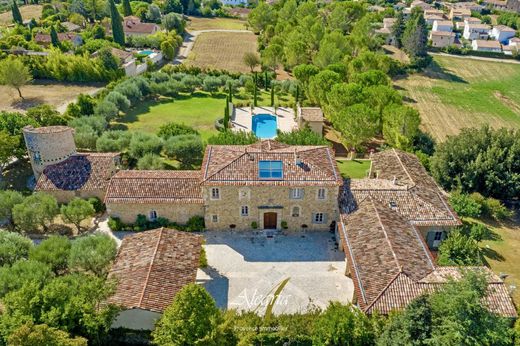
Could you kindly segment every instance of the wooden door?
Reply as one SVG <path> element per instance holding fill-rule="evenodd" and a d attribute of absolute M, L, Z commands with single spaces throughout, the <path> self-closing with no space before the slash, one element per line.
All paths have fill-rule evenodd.
<path fill-rule="evenodd" d="M 273 212 L 267 212 L 265 213 L 264 214 L 264 229 L 276 229 L 277 227 L 277 213 Z"/>

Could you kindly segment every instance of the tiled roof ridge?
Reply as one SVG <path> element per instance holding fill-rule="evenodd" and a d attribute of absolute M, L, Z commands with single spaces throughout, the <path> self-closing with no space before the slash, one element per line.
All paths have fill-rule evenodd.
<path fill-rule="evenodd" d="M 399 261 L 396 254 L 392 243 L 389 239 L 388 234 L 379 214 L 379 212 L 376 206 L 372 197 L 372 196 L 367 197 L 369 198 L 370 203 L 371 203 L 383 232 L 386 240 L 392 252 L 393 257 L 397 267 L 399 268 L 399 272 L 403 271 L 402 270 L 402 266 Z"/>
<path fill-rule="evenodd" d="M 367 311 L 383 296 L 383 295 L 391 286 L 401 275 L 405 275 L 407 278 L 408 276 L 404 271 L 400 270 L 400 271 L 396 273 L 396 274 L 374 299 L 373 300 L 370 304 L 369 304 L 362 310 Z"/>
<path fill-rule="evenodd" d="M 407 169 L 403 163 L 399 155 L 399 154 L 395 148 L 392 148 L 392 150 L 398 161 L 401 166 L 408 177 L 412 183 L 412 187 L 417 185 L 413 178 L 411 176 Z"/>
<path fill-rule="evenodd" d="M 154 252 L 151 259 L 146 278 L 144 282 L 143 288 L 139 301 L 138 306 L 140 309 L 147 288 L 149 279 L 152 269 L 158 250 L 159 246 L 161 242 L 164 229 L 164 227 L 159 228 L 159 233 L 158 240 L 155 247 Z"/>

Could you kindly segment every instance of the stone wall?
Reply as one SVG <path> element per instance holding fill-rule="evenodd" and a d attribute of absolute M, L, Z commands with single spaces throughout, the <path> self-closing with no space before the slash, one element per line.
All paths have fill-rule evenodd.
<path fill-rule="evenodd" d="M 223 186 L 219 187 L 220 191 L 220 200 L 210 199 L 212 187 L 203 186 L 203 196 L 205 203 L 205 221 L 207 230 L 225 230 L 230 229 L 230 225 L 235 225 L 237 230 L 251 230 L 253 221 L 257 223 L 259 229 L 264 229 L 264 213 L 273 212 L 277 214 L 277 229 L 281 229 L 282 220 L 287 222 L 288 230 L 301 230 L 304 224 L 308 226 L 307 230 L 328 230 L 332 221 L 337 221 L 339 216 L 338 210 L 338 187 L 326 187 L 326 197 L 323 201 L 317 198 L 318 186 L 303 187 L 304 194 L 302 199 L 289 199 L 290 188 L 282 186 L 253 186 L 249 187 Z M 313 214 L 319 212 L 325 214 L 325 221 L 320 224 L 313 223 Z M 241 216 L 241 206 L 247 206 L 249 210 L 249 216 Z M 300 207 L 300 216 L 292 216 L 294 206 Z M 212 218 L 216 214 L 217 222 Z"/>
<path fill-rule="evenodd" d="M 48 191 L 38 190 L 53 196 L 57 199 L 58 203 L 67 203 L 75 197 L 86 199 L 93 197 L 96 197 L 103 201 L 105 196 L 106 190 L 77 191 L 53 190 Z"/>
<path fill-rule="evenodd" d="M 136 219 L 137 215 L 141 214 L 149 217 L 150 213 L 152 210 L 156 211 L 158 217 L 164 217 L 174 222 L 181 224 L 185 224 L 192 216 L 204 216 L 204 208 L 202 204 L 189 204 L 159 203 L 155 204 L 127 203 L 107 203 L 107 213 L 111 216 L 120 218 L 123 223 L 134 223 Z"/>

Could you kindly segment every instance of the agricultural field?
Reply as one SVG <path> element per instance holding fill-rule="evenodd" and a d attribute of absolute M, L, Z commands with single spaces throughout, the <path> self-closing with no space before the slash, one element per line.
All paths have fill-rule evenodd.
<path fill-rule="evenodd" d="M 496 128 L 501 127 L 520 128 L 520 64 L 507 63 L 442 56 L 435 56 L 432 64 L 424 73 L 412 75 L 396 81 L 395 85 L 406 97 L 409 104 L 417 108 L 421 114 L 423 129 L 432 134 L 435 139 L 443 141 L 447 136 L 457 134 L 461 128 L 479 126 L 483 124 L 489 124 Z"/>
<path fill-rule="evenodd" d="M 33 18 L 37 19 L 40 18 L 42 11 L 42 5 L 28 5 L 24 6 L 20 6 L 19 8 L 23 19 L 26 20 Z M 12 16 L 11 11 L 7 11 L 0 14 L 0 26 L 6 26 L 12 24 Z"/>
<path fill-rule="evenodd" d="M 225 96 L 224 94 L 213 97 L 209 94 L 201 92 L 195 92 L 193 97 L 187 96 L 174 99 L 164 98 L 157 101 L 153 100 L 144 102 L 132 109 L 123 117 L 113 124 L 113 128 L 127 129 L 131 131 L 140 131 L 152 133 L 156 133 L 161 125 L 170 122 L 174 122 L 188 125 L 194 128 L 200 132 L 203 139 L 207 139 L 212 135 L 217 133 L 214 124 L 217 119 L 223 117 L 225 104 Z"/>
<path fill-rule="evenodd" d="M 24 111 L 28 108 L 46 103 L 58 108 L 58 110 L 64 111 L 63 106 L 75 99 L 80 93 L 87 94 L 91 94 L 104 85 L 100 84 L 81 85 L 53 82 L 45 82 L 39 81 L 32 84 L 22 87 L 21 90 L 24 100 L 20 99 L 16 90 L 5 86 L 0 86 L 0 109 L 4 111 Z"/>
<path fill-rule="evenodd" d="M 216 17 L 212 18 L 198 17 L 188 17 L 187 25 L 186 29 L 189 31 L 208 30 L 247 30 L 247 22 L 244 20 L 229 18 L 220 18 Z"/>
<path fill-rule="evenodd" d="M 508 275 L 505 281 L 508 287 L 514 286 L 513 294 L 513 298 L 516 304 L 520 304 L 520 264 L 520 238 L 520 219 L 517 218 L 516 222 L 511 222 L 500 224 L 492 223 L 488 223 L 487 226 L 492 228 L 498 237 L 496 240 L 486 240 L 481 243 L 485 255 L 485 259 L 493 271 L 498 274 L 504 273 Z"/>
<path fill-rule="evenodd" d="M 206 32 L 200 34 L 195 41 L 193 48 L 185 62 L 186 64 L 205 68 L 222 69 L 234 72 L 239 72 L 246 73 L 250 71 L 248 67 L 243 62 L 243 57 L 246 52 L 257 52 L 257 40 L 255 34 L 248 32 Z"/>

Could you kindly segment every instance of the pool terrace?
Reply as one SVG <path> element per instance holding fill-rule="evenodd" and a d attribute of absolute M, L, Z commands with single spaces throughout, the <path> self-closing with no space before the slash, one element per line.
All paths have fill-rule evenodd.
<path fill-rule="evenodd" d="M 256 132 L 253 130 L 257 130 L 257 137 L 259 133 L 258 130 L 265 124 L 256 123 L 257 126 L 253 126 L 253 117 L 256 115 L 267 114 L 275 116 L 277 129 L 283 132 L 289 132 L 299 128 L 295 118 L 294 109 L 281 107 L 253 107 L 255 108 L 247 107 L 241 107 L 239 108 L 235 108 L 231 120 L 233 131 L 239 131 Z M 264 139 L 261 134 L 262 130 L 259 137 Z M 265 137 L 265 139 L 270 138 L 270 137 Z"/>

